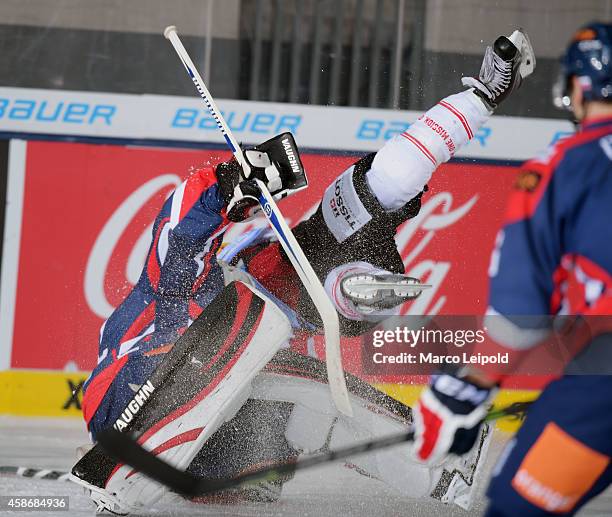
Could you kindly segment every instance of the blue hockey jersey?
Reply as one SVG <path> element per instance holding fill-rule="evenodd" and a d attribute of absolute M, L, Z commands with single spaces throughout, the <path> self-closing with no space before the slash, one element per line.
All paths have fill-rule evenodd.
<path fill-rule="evenodd" d="M 505 224 L 497 237 L 490 267 L 490 312 L 511 315 L 579 314 L 588 315 L 612 314 L 612 118 L 587 120 L 575 135 L 559 142 L 541 156 L 525 163 L 520 171 L 508 205 Z"/>

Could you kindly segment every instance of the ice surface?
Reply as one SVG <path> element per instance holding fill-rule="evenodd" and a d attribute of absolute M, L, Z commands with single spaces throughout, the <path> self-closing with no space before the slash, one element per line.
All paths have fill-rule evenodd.
<path fill-rule="evenodd" d="M 484 500 L 481 487 L 476 506 L 471 512 L 465 512 L 457 507 L 450 507 L 434 501 L 417 501 L 399 497 L 380 482 L 365 478 L 348 469 L 335 464 L 298 473 L 292 482 L 286 483 L 281 501 L 274 504 L 246 504 L 229 506 L 192 504 L 164 498 L 149 515 L 155 516 L 212 515 L 219 516 L 290 516 L 297 515 L 307 517 L 369 516 L 374 515 L 383 517 L 390 516 L 441 517 L 452 516 L 461 517 L 481 515 L 484 507 Z M 75 461 L 75 448 L 89 441 L 82 422 L 75 419 L 24 418 L 0 416 L 0 465 L 9 465 L 68 470 Z M 70 515 L 93 516 L 95 512 L 89 500 L 76 485 L 67 482 L 36 480 L 7 476 L 0 478 L 0 495 L 66 495 L 70 497 Z M 599 517 L 612 515 L 612 491 L 609 491 L 582 511 L 580 516 Z M 506 439 L 501 435 L 494 438 L 488 463 L 489 470 Z M 42 516 L 44 512 L 14 512 L 16 516 Z M 57 516 L 66 515 L 61 513 L 52 513 Z"/>

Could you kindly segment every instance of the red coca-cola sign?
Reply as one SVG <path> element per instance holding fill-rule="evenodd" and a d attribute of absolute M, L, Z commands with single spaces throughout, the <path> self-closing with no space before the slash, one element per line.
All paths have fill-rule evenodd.
<path fill-rule="evenodd" d="M 100 326 L 137 280 L 149 245 L 150 226 L 164 199 L 193 167 L 226 159 L 229 152 L 214 150 L 185 150 L 48 142 L 28 142 L 24 174 L 24 192 L 11 363 L 14 368 L 62 369 L 69 365 L 88 370 L 95 366 Z M 508 192 L 513 180 L 513 168 L 479 164 L 449 164 L 441 167 L 434 175 L 420 215 L 403 226 L 397 234 L 397 243 L 405 260 L 407 272 L 435 286 L 403 310 L 410 314 L 481 314 L 486 307 L 488 262 L 496 231 L 500 226 Z M 313 210 L 328 183 L 354 161 L 356 157 L 307 154 L 302 158 L 309 175 L 310 188 L 279 204 L 290 223 L 295 224 Z M 349 363 L 357 366 L 359 347 L 348 342 L 345 351 Z M 228 238 L 247 229 L 249 225 L 237 225 L 228 231 Z M 253 224 L 266 224 L 263 219 Z"/>

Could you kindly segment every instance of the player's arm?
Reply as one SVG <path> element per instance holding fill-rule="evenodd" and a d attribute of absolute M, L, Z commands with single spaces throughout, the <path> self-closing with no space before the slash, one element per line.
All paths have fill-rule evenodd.
<path fill-rule="evenodd" d="M 554 306 L 555 272 L 560 262 L 561 250 L 559 221 L 550 210 L 554 188 L 551 169 L 544 163 L 528 161 L 519 173 L 507 206 L 506 223 L 498 234 L 489 269 L 490 281 L 490 297 L 488 315 L 485 324 L 489 336 L 499 345 L 513 351 L 509 369 L 524 357 L 525 352 L 540 343 L 549 333 L 549 318 L 545 317 L 559 308 Z M 429 388 L 423 393 L 415 410 L 416 437 L 415 452 L 417 459 L 433 463 L 449 453 L 461 454 L 470 450 L 486 414 L 487 406 L 491 401 L 504 372 L 487 372 L 471 367 L 451 368 L 432 377 Z"/>
<path fill-rule="evenodd" d="M 213 167 L 194 171 L 175 191 L 166 202 L 160 216 L 162 220 L 154 238 L 147 269 L 150 282 L 155 291 L 155 329 L 158 336 L 168 334 L 169 341 L 174 331 L 187 326 L 189 319 L 188 307 L 196 277 L 204 273 L 204 267 L 216 236 L 220 235 L 229 222 L 226 207 Z"/>

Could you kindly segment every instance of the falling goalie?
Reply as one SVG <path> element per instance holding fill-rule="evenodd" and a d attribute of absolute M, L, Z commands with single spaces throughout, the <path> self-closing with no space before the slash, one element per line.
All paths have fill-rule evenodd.
<path fill-rule="evenodd" d="M 411 410 L 350 375 L 347 383 L 353 418 L 336 410 L 322 381 L 328 372 L 317 359 L 300 357 L 287 348 L 296 332 L 319 332 L 324 325 L 319 308 L 302 284 L 286 248 L 257 230 L 217 255 L 228 223 L 247 221 L 262 204 L 262 184 L 277 200 L 292 194 L 308 185 L 294 137 L 286 133 L 236 155 L 241 158 L 196 170 L 165 202 L 154 224 L 150 249 L 139 282 L 101 328 L 98 365 L 84 387 L 83 412 L 92 438 L 109 426 L 133 434 L 143 446 L 178 467 L 212 479 L 235 475 L 259 464 L 288 460 L 305 453 L 407 428 L 411 423 Z M 533 69 L 533 53 L 524 34 L 517 31 L 509 38 L 501 37 L 487 51 L 479 77 L 463 80 L 470 89 L 443 99 L 403 133 L 388 141 L 378 153 L 367 155 L 337 177 L 327 189 L 315 214 L 292 229 L 298 242 L 340 316 L 340 330 L 347 335 L 358 335 L 422 292 L 419 280 L 404 276 L 404 267 L 393 238 L 398 226 L 418 214 L 423 193 L 434 170 L 470 140 L 495 109 Z M 384 481 L 408 497 L 430 496 L 469 507 L 471 485 L 487 445 L 484 439 L 469 453 L 431 468 L 412 462 L 407 451 L 382 452 L 353 462 L 361 472 Z M 86 487 L 99 509 L 118 513 L 139 512 L 155 503 L 164 493 L 163 487 L 126 466 L 116 463 L 96 446 L 75 465 L 72 480 Z M 231 497 L 263 501 L 278 500 L 284 480 L 234 490 Z"/>

